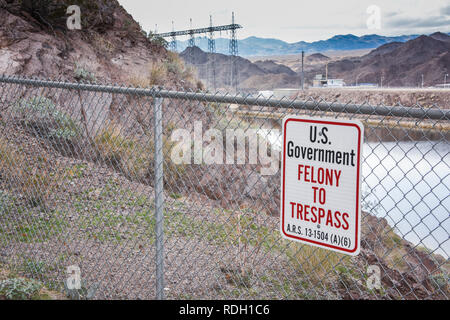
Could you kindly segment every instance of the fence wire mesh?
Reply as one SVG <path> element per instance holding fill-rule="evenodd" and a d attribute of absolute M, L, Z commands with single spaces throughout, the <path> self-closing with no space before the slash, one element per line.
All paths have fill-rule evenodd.
<path fill-rule="evenodd" d="M 104 299 L 372 299 L 448 299 L 450 262 L 449 142 L 450 112 L 435 106 L 374 106 L 363 104 L 329 102 L 311 99 L 307 101 L 266 99 L 261 97 L 237 96 L 69 83 L 2 77 L 0 81 L 0 263 L 3 267 L 40 281 L 51 289 L 68 292 L 75 298 Z M 353 257 L 281 239 L 279 230 L 281 120 L 287 114 L 334 118 L 359 119 L 365 126 L 362 177 L 362 248 L 359 256 Z M 74 269 L 81 271 L 82 291 L 68 290 L 66 281 Z M 256 162 L 252 161 L 251 138 L 260 141 Z M 248 138 L 227 139 L 229 133 Z"/>

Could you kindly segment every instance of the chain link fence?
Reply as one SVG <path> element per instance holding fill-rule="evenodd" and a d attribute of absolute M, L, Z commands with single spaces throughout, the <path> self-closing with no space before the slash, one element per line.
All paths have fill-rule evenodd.
<path fill-rule="evenodd" d="M 450 207 L 449 147 L 450 111 L 434 106 L 388 106 L 317 101 L 279 100 L 248 96 L 237 96 L 47 81 L 6 77 L 0 77 L 0 267 L 40 281 L 51 289 L 65 292 L 77 299 L 443 299 L 449 299 Z M 282 239 L 279 230 L 281 121 L 287 114 L 359 120 L 365 125 L 362 176 L 362 225 L 361 254 L 353 257 Z M 256 151 L 251 145 L 257 139 Z"/>

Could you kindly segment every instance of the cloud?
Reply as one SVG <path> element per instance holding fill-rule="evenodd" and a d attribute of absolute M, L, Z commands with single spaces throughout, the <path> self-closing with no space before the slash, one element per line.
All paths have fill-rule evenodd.
<path fill-rule="evenodd" d="M 440 11 L 442 15 L 450 15 L 450 5 L 448 5 L 446 6 L 441 8 Z"/>
<path fill-rule="evenodd" d="M 409 17 L 397 18 L 386 22 L 386 26 L 392 28 L 423 28 L 444 27 L 448 27 L 450 24 L 450 19 L 442 16 L 433 16 L 428 18 L 419 18 Z"/>
<path fill-rule="evenodd" d="M 175 21 L 175 29 L 185 29 L 190 27 L 189 18 L 193 18 L 193 27 L 204 27 L 209 26 L 209 15 L 213 14 L 213 25 L 229 24 L 231 20 L 231 11 L 236 13 L 236 23 L 240 24 L 245 28 L 238 31 L 238 38 L 253 36 L 268 38 L 277 38 L 288 42 L 311 41 L 325 39 L 337 34 L 350 34 L 361 35 L 375 32 L 367 28 L 367 20 L 369 16 L 366 9 L 371 4 L 375 3 L 381 8 L 381 29 L 377 33 L 393 35 L 425 33 L 431 33 L 438 30 L 445 32 L 450 31 L 450 7 L 447 0 L 376 0 L 353 0 L 339 1 L 333 0 L 313 1 L 299 0 L 301 1 L 283 0 L 263 0 L 256 1 L 229 0 L 225 5 L 217 0 L 193 0 L 189 1 L 173 0 L 158 1 L 118 0 L 146 30 L 153 30 L 157 23 L 159 32 L 167 32 L 173 30 L 171 21 Z"/>
<path fill-rule="evenodd" d="M 385 13 L 383 14 L 384 18 L 391 18 L 395 16 L 399 15 L 399 12 L 387 12 L 389 13 Z"/>

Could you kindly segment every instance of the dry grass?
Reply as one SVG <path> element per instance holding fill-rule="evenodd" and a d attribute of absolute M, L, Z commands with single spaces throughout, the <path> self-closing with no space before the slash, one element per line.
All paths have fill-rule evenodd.
<path fill-rule="evenodd" d="M 122 126 L 115 122 L 111 122 L 94 138 L 95 146 L 102 160 L 106 162 L 130 177 L 134 177 L 138 179 L 145 178 L 151 165 L 151 158 L 147 157 L 150 150 L 146 149 L 146 146 L 135 139 L 125 136 Z"/>
<path fill-rule="evenodd" d="M 149 72 L 149 77 L 148 81 L 150 86 L 157 85 L 162 85 L 166 82 L 167 78 L 167 68 L 162 64 L 153 64 Z"/>
<path fill-rule="evenodd" d="M 330 278 L 338 265 L 351 265 L 350 257 L 345 255 L 308 245 L 299 244 L 291 241 L 288 245 L 289 249 L 288 255 L 293 263 L 297 266 L 297 271 L 306 276 L 314 283 L 318 283 L 323 281 L 323 279 Z"/>
<path fill-rule="evenodd" d="M 59 185 L 63 178 L 61 172 L 54 169 L 54 167 L 44 156 L 26 156 L 19 150 L 17 146 L 13 145 L 3 138 L 0 138 L 0 171 L 2 182 L 10 189 L 14 191 L 27 200 L 32 206 L 44 205 L 48 198 Z"/>
<path fill-rule="evenodd" d="M 145 142 L 134 137 L 126 135 L 123 128 L 119 123 L 112 121 L 95 137 L 94 142 L 97 150 L 101 159 L 123 173 L 129 178 L 140 181 L 144 181 L 153 178 L 154 166 L 154 143 L 150 136 Z M 179 180 L 185 174 L 185 169 L 183 165 L 177 165 L 170 161 L 164 163 L 165 182 L 172 184 Z M 174 144 L 167 139 L 163 139 L 163 154 L 170 155 Z"/>
<path fill-rule="evenodd" d="M 148 64 L 147 69 L 141 74 L 135 74 L 129 78 L 129 83 L 134 86 L 144 88 L 155 86 L 162 86 L 170 82 L 170 79 L 182 80 L 200 89 L 204 87 L 201 81 L 197 80 L 197 74 L 193 68 L 185 65 L 185 64 L 178 54 L 169 51 L 167 54 L 167 60 L 160 62 L 152 62 Z"/>
<path fill-rule="evenodd" d="M 105 52 L 109 54 L 111 54 L 114 52 L 116 48 L 114 44 L 103 36 L 98 34 L 94 34 L 92 38 L 92 42 L 95 48 L 100 52 Z"/>

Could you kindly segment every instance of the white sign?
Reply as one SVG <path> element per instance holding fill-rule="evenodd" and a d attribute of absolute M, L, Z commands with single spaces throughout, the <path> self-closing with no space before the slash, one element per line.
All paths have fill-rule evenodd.
<path fill-rule="evenodd" d="M 361 217 L 360 198 L 362 146 L 364 135 L 364 127 L 359 121 L 298 117 L 286 117 L 283 121 L 283 141 L 281 187 L 281 207 L 280 230 L 283 237 L 292 240 L 351 255 L 357 255 L 360 250 L 360 221 Z"/>

